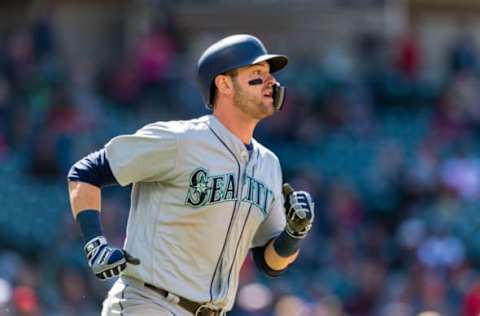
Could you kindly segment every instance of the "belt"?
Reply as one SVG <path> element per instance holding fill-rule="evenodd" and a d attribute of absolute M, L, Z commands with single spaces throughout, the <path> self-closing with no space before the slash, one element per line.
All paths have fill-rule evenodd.
<path fill-rule="evenodd" d="M 191 301 L 185 298 L 175 295 L 173 295 L 167 291 L 150 284 L 146 283 L 145 282 L 144 286 L 154 291 L 164 297 L 168 299 L 173 298 L 172 301 L 174 301 L 180 306 L 190 312 L 195 316 L 220 316 L 224 315 L 221 310 L 215 310 L 206 306 L 206 305 Z"/>

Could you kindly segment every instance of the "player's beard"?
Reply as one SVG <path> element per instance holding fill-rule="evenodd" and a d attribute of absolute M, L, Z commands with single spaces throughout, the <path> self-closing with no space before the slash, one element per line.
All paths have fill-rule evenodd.
<path fill-rule="evenodd" d="M 262 98 L 257 96 L 251 95 L 242 89 L 236 80 L 234 78 L 233 83 L 235 91 L 234 92 L 234 105 L 243 113 L 252 118 L 257 120 L 261 120 L 273 114 L 273 106 L 266 104 Z"/>

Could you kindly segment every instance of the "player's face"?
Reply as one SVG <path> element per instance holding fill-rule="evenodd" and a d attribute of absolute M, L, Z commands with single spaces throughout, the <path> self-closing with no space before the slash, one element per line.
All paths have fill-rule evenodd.
<path fill-rule="evenodd" d="M 261 63 L 250 66 L 239 68 L 237 74 L 233 79 L 234 91 L 234 104 L 244 113 L 252 118 L 260 120 L 274 114 L 272 87 L 275 82 L 275 78 L 271 75 L 269 70 L 270 68 L 268 62 L 261 62 Z M 251 84 L 252 80 L 256 79 L 261 79 L 261 84 Z"/>

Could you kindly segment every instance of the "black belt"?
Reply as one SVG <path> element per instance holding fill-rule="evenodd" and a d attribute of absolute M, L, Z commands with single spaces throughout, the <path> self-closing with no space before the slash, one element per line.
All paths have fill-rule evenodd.
<path fill-rule="evenodd" d="M 191 313 L 196 316 L 222 316 L 221 311 L 212 309 L 202 304 L 188 300 L 188 299 L 175 295 L 179 299 L 177 304 Z M 145 282 L 144 286 L 152 290 L 166 298 L 168 298 L 170 293 L 167 291 L 150 284 L 146 283 Z"/>

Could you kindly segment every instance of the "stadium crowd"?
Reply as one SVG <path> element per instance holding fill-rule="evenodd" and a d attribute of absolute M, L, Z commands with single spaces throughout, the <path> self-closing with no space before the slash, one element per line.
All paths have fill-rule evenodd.
<path fill-rule="evenodd" d="M 231 316 L 370 316 L 409 316 L 431 311 L 441 315 L 479 316 L 480 312 L 480 239 L 476 234 L 480 219 L 476 212 L 480 196 L 480 160 L 478 155 L 480 126 L 478 52 L 468 35 L 458 36 L 448 49 L 445 61 L 445 78 L 435 83 L 424 78 L 421 47 L 413 34 L 392 41 L 373 33 L 360 36 L 352 54 L 341 52 L 325 56 L 291 55 L 291 64 L 278 78 L 289 87 L 286 108 L 259 126 L 255 136 L 278 154 L 284 169 L 284 178 L 296 187 L 313 192 L 317 216 L 313 234 L 304 242 L 301 259 L 284 276 L 269 280 L 256 270 L 249 259 L 244 266 L 238 301 Z M 174 28 L 159 28 L 139 39 L 134 52 L 123 52 L 108 65 L 99 65 L 87 58 L 67 62 L 59 48 L 55 29 L 48 20 L 39 20 L 23 29 L 0 35 L 0 245 L 0 315 L 38 316 L 42 315 L 77 316 L 97 315 L 111 282 L 100 282 L 91 274 L 84 259 L 79 231 L 70 214 L 66 189 L 66 175 L 72 163 L 118 134 L 132 132 L 153 120 L 186 119 L 206 113 L 191 75 L 195 57 Z M 128 211 L 129 189 L 112 187 L 105 189 L 102 217 L 106 234 L 114 245 L 122 245 Z"/>

